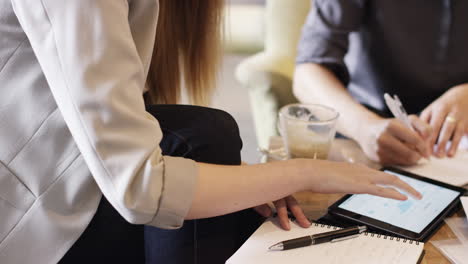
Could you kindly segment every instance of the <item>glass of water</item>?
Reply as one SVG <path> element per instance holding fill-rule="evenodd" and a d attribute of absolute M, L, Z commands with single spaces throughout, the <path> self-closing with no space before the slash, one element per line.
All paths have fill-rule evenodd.
<path fill-rule="evenodd" d="M 334 138 L 336 133 L 336 125 L 339 113 L 332 108 L 323 105 L 315 104 L 290 104 L 281 108 L 279 112 L 279 122 L 278 127 L 284 143 L 288 158 L 300 158 L 323 159 L 327 159 Z"/>

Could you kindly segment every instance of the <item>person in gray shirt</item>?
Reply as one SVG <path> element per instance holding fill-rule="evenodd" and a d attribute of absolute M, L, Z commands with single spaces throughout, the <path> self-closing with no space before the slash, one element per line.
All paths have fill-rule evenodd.
<path fill-rule="evenodd" d="M 342 115 L 339 125 L 339 132 L 357 141 L 369 157 L 384 164 L 412 165 L 422 157 L 427 157 L 433 154 L 439 157 L 454 156 L 459 143 L 468 130 L 468 33 L 466 29 L 468 22 L 468 1 L 454 0 L 436 0 L 432 1 L 418 0 L 405 1 L 369 0 L 316 0 L 304 26 L 298 49 L 297 64 L 294 80 L 294 94 L 304 103 L 321 103 L 335 107 Z M 411 116 L 412 128 L 405 127 L 402 122 L 392 118 L 383 98 L 384 93 L 397 94 Z"/>

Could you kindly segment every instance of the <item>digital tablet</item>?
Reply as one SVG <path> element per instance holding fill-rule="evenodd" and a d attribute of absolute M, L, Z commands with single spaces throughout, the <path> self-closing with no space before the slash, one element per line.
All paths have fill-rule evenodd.
<path fill-rule="evenodd" d="M 329 213 L 336 216 L 343 217 L 353 222 L 366 225 L 374 229 L 381 230 L 402 237 L 423 242 L 437 227 L 442 221 L 459 203 L 459 197 L 465 193 L 465 189 L 460 187 L 454 186 L 413 174 L 399 169 L 387 167 L 381 170 L 397 176 L 402 180 L 406 182 L 421 193 L 424 197 L 420 200 L 416 200 L 409 196 L 407 201 L 400 201 L 364 194 L 360 194 L 346 195 L 331 206 L 329 208 Z"/>

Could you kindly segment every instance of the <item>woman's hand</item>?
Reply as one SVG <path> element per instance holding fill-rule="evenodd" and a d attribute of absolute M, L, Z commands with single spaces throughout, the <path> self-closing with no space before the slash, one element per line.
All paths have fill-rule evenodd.
<path fill-rule="evenodd" d="M 401 180 L 396 176 L 368 168 L 361 165 L 323 160 L 299 159 L 272 162 L 271 163 L 239 166 L 197 163 L 198 175 L 194 196 L 191 207 L 185 219 L 205 218 L 230 213 L 252 207 L 288 196 L 294 193 L 302 191 L 311 191 L 319 193 L 365 193 L 393 199 L 404 200 L 408 198 L 398 191 L 407 193 L 415 197 L 420 197 L 419 193 L 413 188 Z M 286 197 L 285 201 L 293 214 L 297 207 L 292 199 Z M 281 203 L 276 204 L 284 208 Z M 299 214 L 294 214 L 300 218 Z"/>
<path fill-rule="evenodd" d="M 421 194 L 409 185 L 394 175 L 371 169 L 362 165 L 339 162 L 335 162 L 315 160 L 312 168 L 315 172 L 316 177 L 309 177 L 312 179 L 312 186 L 305 190 L 311 190 L 318 193 L 366 193 L 383 197 L 401 200 L 405 200 L 408 198 L 399 191 L 408 193 L 417 199 L 421 199 Z M 292 195 L 274 202 L 281 227 L 286 230 L 290 230 L 290 226 L 288 214 L 288 209 L 294 216 L 301 227 L 308 228 L 311 224 L 293 196 Z M 253 208 L 260 214 L 265 217 L 271 217 L 273 213 L 271 208 L 267 203 Z M 304 159 L 296 161 L 302 163 L 297 165 L 304 168 L 304 162 L 311 164 L 310 160 Z"/>
<path fill-rule="evenodd" d="M 363 165 L 340 162 L 334 162 L 325 160 L 321 161 L 316 160 L 312 165 L 310 169 L 314 171 L 315 177 L 311 178 L 311 185 L 305 190 L 309 190 L 320 193 L 347 193 L 360 194 L 365 193 L 398 200 L 405 200 L 408 198 L 399 191 L 407 193 L 418 199 L 422 197 L 420 193 L 405 182 L 399 179 L 397 176 L 372 169 Z"/>
<path fill-rule="evenodd" d="M 422 120 L 430 124 L 434 132 L 430 140 L 431 151 L 433 150 L 435 145 L 437 145 L 434 155 L 441 157 L 447 155 L 451 157 L 455 155 L 459 144 L 464 134 L 468 133 L 468 84 L 465 84 L 453 87 L 432 103 L 422 112 L 421 117 Z M 450 139 L 451 141 L 451 145 L 447 152 L 447 144 Z"/>
<path fill-rule="evenodd" d="M 413 127 L 411 130 L 400 121 L 394 118 L 390 119 L 376 119 L 364 124 L 362 136 L 356 139 L 367 156 L 371 159 L 385 165 L 414 165 L 420 158 L 424 157 L 428 158 L 430 154 L 429 146 L 428 142 L 431 135 L 431 127 L 416 116 L 412 115 L 409 117 Z"/>
<path fill-rule="evenodd" d="M 296 200 L 293 196 L 286 196 L 288 197 L 273 202 L 274 206 L 275 206 L 280 225 L 284 230 L 290 230 L 290 225 L 288 213 L 288 208 L 295 218 L 297 223 L 302 227 L 306 228 L 312 225 L 305 215 L 303 211 Z M 259 214 L 265 217 L 270 217 L 273 215 L 273 211 L 269 204 L 264 204 L 254 208 Z"/>

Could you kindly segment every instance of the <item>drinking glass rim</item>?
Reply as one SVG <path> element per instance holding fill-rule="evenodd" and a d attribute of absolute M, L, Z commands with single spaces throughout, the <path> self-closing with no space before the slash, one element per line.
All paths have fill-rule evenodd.
<path fill-rule="evenodd" d="M 338 119 L 340 113 L 333 108 L 325 105 L 319 104 L 308 104 L 296 103 L 294 104 L 289 104 L 282 107 L 279 112 L 279 115 L 284 117 L 288 119 L 302 122 L 307 123 L 317 123 L 321 124 L 326 123 L 330 123 Z M 331 118 L 325 120 L 313 121 L 307 121 L 291 117 L 282 113 L 285 108 L 287 107 L 291 107 L 292 106 L 296 106 L 313 107 L 317 107 L 332 111 L 335 115 Z"/>

